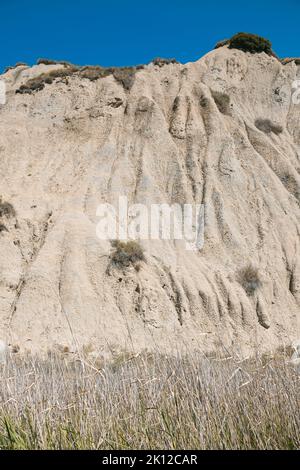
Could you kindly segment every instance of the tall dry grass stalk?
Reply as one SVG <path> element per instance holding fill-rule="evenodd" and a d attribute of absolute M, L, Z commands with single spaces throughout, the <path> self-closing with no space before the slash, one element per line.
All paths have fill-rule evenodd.
<path fill-rule="evenodd" d="M 5 449 L 212 449 L 293 449 L 300 447 L 300 405 L 299 376 L 287 362 L 281 359 L 261 360 L 238 362 L 231 358 L 227 360 L 208 359 L 202 356 L 168 357 L 156 354 L 133 357 L 120 357 L 100 368 L 90 367 L 78 360 L 71 361 L 50 353 L 47 359 L 27 358 L 10 358 L 5 365 L 0 366 L 0 448 Z"/>

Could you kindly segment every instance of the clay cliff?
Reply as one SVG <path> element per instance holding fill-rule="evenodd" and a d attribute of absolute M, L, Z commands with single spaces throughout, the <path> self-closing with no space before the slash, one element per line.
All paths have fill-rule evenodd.
<path fill-rule="evenodd" d="M 31 67 L 20 65 L 9 70 L 0 77 L 7 85 L 7 103 L 0 106 L 0 195 L 2 199 L 0 246 L 0 338 L 14 349 L 40 351 L 55 348 L 71 351 L 82 348 L 103 353 L 111 351 L 158 349 L 162 351 L 195 348 L 208 352 L 221 348 L 247 354 L 256 350 L 265 351 L 300 338 L 300 104 L 293 103 L 293 83 L 300 78 L 300 66 L 293 59 L 285 64 L 265 53 L 253 54 L 229 48 L 225 45 L 209 53 L 196 62 L 184 64 L 158 61 L 133 69 L 103 71 L 94 67 L 78 70 L 66 63 L 42 64 Z M 125 195 L 130 203 L 205 204 L 205 232 L 203 249 L 189 252 L 183 242 L 174 240 L 142 240 L 145 258 L 138 266 L 111 266 L 111 241 L 99 240 L 96 234 L 98 204 L 103 203 L 117 204 L 119 195 Z"/>

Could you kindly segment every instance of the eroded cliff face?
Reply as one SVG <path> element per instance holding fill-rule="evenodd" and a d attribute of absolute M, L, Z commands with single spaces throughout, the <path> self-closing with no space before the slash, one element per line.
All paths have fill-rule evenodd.
<path fill-rule="evenodd" d="M 54 347 L 74 349 L 84 346 L 99 352 L 158 348 L 162 351 L 191 348 L 209 351 L 222 347 L 246 354 L 256 349 L 267 350 L 300 337 L 300 106 L 291 101 L 293 80 L 300 79 L 300 67 L 293 62 L 283 65 L 274 58 L 263 54 L 251 54 L 221 47 L 194 63 L 158 66 L 151 64 L 137 71 L 132 88 L 127 90 L 112 75 L 93 81 L 74 75 L 65 80 L 59 78 L 30 94 L 15 93 L 29 79 L 58 68 L 63 69 L 63 65 L 20 66 L 1 76 L 7 86 L 7 104 L 0 107 L 0 162 L 2 199 L 13 204 L 17 214 L 4 222 L 6 229 L 0 233 L 0 338 L 24 350 L 41 351 Z M 186 250 L 183 241 L 142 241 L 147 259 L 138 272 L 132 267 L 107 269 L 111 247 L 109 241 L 101 241 L 96 237 L 97 205 L 106 202 L 117 205 L 119 195 L 127 195 L 129 203 L 205 203 L 205 241 L 203 249 L 196 252 Z M 239 282 L 238 272 L 250 263 L 258 267 L 261 285 L 251 296 Z M 267 119 L 283 128 L 280 133 L 260 131 L 255 124 L 257 119 Z M 222 108 L 218 92 L 230 96 L 230 103 Z"/>

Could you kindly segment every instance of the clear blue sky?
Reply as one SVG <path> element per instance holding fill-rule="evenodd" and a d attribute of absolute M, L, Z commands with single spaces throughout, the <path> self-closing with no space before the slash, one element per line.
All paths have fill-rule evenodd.
<path fill-rule="evenodd" d="M 106 0 L 0 0 L 0 12 L 1 22 L 0 31 L 1 47 L 0 70 L 19 61 L 33 64 L 40 57 L 69 61 L 76 64 L 131 65 L 148 62 L 155 57 L 173 57 L 182 62 L 195 60 L 213 48 L 216 42 L 240 31 L 252 32 L 264 36 L 272 41 L 275 52 L 281 57 L 292 56 L 300 56 L 300 0 L 252 0 L 248 1 L 212 0 L 203 1 L 189 0 Z"/>

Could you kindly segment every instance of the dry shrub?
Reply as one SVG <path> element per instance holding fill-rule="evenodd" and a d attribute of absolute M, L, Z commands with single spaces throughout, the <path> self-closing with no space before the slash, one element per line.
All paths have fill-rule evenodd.
<path fill-rule="evenodd" d="M 85 78 L 91 81 L 95 81 L 102 78 L 112 75 L 126 90 L 130 90 L 134 82 L 136 71 L 141 69 L 144 66 L 130 67 L 122 67 L 118 68 L 114 67 L 89 66 L 79 67 L 73 65 L 66 62 L 58 62 L 50 61 L 47 59 L 40 59 L 38 63 L 43 63 L 48 65 L 53 64 L 60 64 L 64 65 L 64 68 L 56 70 L 52 70 L 46 73 L 40 74 L 40 75 L 29 80 L 16 91 L 16 93 L 24 94 L 28 93 L 29 94 L 43 90 L 46 84 L 52 84 L 56 78 L 66 79 L 66 84 L 69 76 L 75 75 L 81 78 Z"/>
<path fill-rule="evenodd" d="M 29 94 L 36 91 L 41 91 L 45 86 L 45 84 L 52 84 L 54 80 L 59 79 L 57 78 L 65 79 L 75 74 L 79 69 L 75 66 L 69 66 L 61 69 L 56 70 L 52 70 L 46 73 L 40 75 L 29 80 L 16 91 L 16 93 L 24 94 L 28 93 Z"/>
<path fill-rule="evenodd" d="M 229 39 L 224 39 L 226 40 L 222 40 L 218 42 L 217 43 L 214 48 L 215 49 L 228 45 L 230 41 Z"/>
<path fill-rule="evenodd" d="M 292 173 L 288 173 L 284 172 L 283 174 L 279 175 L 279 179 L 280 179 L 282 183 L 289 192 L 294 195 L 294 196 L 300 203 L 300 187 L 297 178 Z"/>
<path fill-rule="evenodd" d="M 107 76 L 111 74 L 112 73 L 111 69 L 98 66 L 86 66 L 80 69 L 79 75 L 81 78 L 85 78 L 91 81 L 94 81 Z"/>
<path fill-rule="evenodd" d="M 115 79 L 117 81 L 122 84 L 125 90 L 130 90 L 134 83 L 135 79 L 136 70 L 141 68 L 143 66 L 133 67 L 111 67 L 89 66 L 85 66 L 80 71 L 80 77 L 89 79 L 89 80 L 93 81 L 112 75 Z"/>
<path fill-rule="evenodd" d="M 75 67 L 74 65 L 69 62 L 65 61 L 60 61 L 43 58 L 40 58 L 39 60 L 38 58 L 37 65 L 45 64 L 43 65 L 63 65 L 67 67 Z"/>
<path fill-rule="evenodd" d="M 159 57 L 155 58 L 150 62 L 154 65 L 159 67 L 163 67 L 165 65 L 174 64 L 178 64 L 179 62 L 174 58 L 164 58 Z"/>
<path fill-rule="evenodd" d="M 208 98 L 204 95 L 202 94 L 199 98 L 199 102 L 201 107 L 203 108 L 207 108 L 209 104 L 209 102 Z"/>
<path fill-rule="evenodd" d="M 260 288 L 262 284 L 260 279 L 259 272 L 257 268 L 250 264 L 240 270 L 238 276 L 238 280 L 244 289 L 246 293 L 250 296 L 254 294 L 256 290 Z"/>
<path fill-rule="evenodd" d="M 225 93 L 220 92 L 211 90 L 212 95 L 217 106 L 220 112 L 225 115 L 230 115 L 231 110 L 230 107 L 230 96 Z"/>
<path fill-rule="evenodd" d="M 136 265 L 137 262 L 145 261 L 144 250 L 139 243 L 133 240 L 126 242 L 115 240 L 111 242 L 114 251 L 111 255 L 111 262 L 119 267 L 127 267 L 131 265 Z"/>
<path fill-rule="evenodd" d="M 4 224 L 0 223 L 0 233 L 4 232 L 8 232 L 8 230 Z"/>
<path fill-rule="evenodd" d="M 9 66 L 4 69 L 4 73 L 8 72 L 8 71 L 16 68 L 20 66 L 29 66 L 24 62 L 18 62 L 13 66 Z"/>
<path fill-rule="evenodd" d="M 40 64 L 49 65 L 56 65 L 58 62 L 54 60 L 43 58 L 41 58 L 37 60 L 37 65 L 42 65 Z"/>
<path fill-rule="evenodd" d="M 295 62 L 296 65 L 300 65 L 300 58 L 286 58 L 281 60 L 282 64 L 285 65 L 292 62 Z"/>
<path fill-rule="evenodd" d="M 1 198 L 0 200 L 0 217 L 2 217 L 11 218 L 16 216 L 16 212 L 12 204 L 8 202 L 2 202 Z"/>
<path fill-rule="evenodd" d="M 256 119 L 255 124 L 256 127 L 263 132 L 267 134 L 271 133 L 272 132 L 278 135 L 283 132 L 283 127 L 280 125 L 271 121 L 272 120 L 267 119 L 263 119 L 259 118 L 260 119 Z"/>
<path fill-rule="evenodd" d="M 131 89 L 133 85 L 135 80 L 136 68 L 134 67 L 124 67 L 120 68 L 114 68 L 113 71 L 113 75 L 116 81 L 120 83 L 121 83 L 125 90 L 129 90 Z"/>

